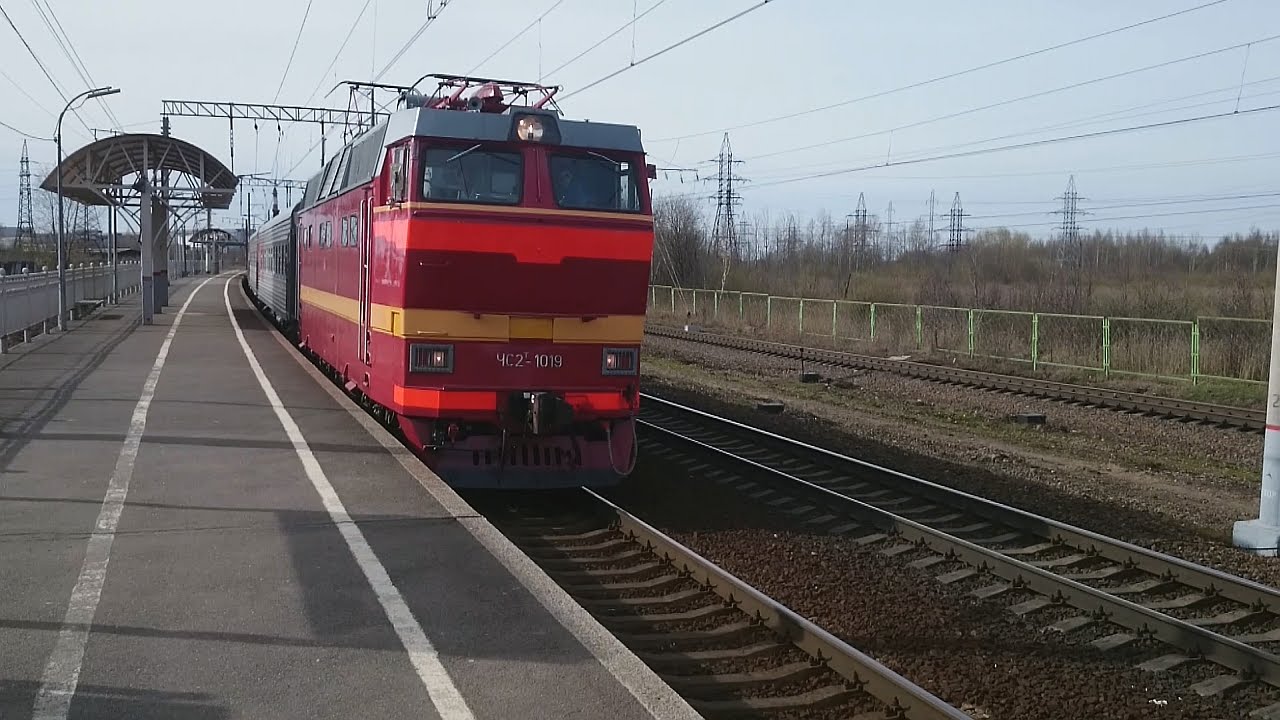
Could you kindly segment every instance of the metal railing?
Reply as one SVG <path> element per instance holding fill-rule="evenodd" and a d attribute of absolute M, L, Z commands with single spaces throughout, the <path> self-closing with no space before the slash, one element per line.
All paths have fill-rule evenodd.
<path fill-rule="evenodd" d="M 19 273 L 7 274 L 0 269 L 0 354 L 19 342 L 26 342 L 36 335 L 57 327 L 59 298 L 58 272 L 46 268 L 40 272 L 23 271 Z M 65 275 L 68 312 L 76 318 L 86 304 L 96 306 L 120 301 L 118 297 L 113 297 L 112 266 L 107 263 L 81 263 L 67 267 Z M 141 265 L 136 261 L 118 263 L 116 271 L 116 279 L 119 296 L 124 296 L 138 291 L 141 285 Z"/>
<path fill-rule="evenodd" d="M 1262 319 L 1204 316 L 1183 320 L 1082 315 L 776 296 L 769 294 L 650 285 L 648 316 L 653 319 L 716 324 L 739 331 L 754 330 L 782 339 L 823 338 L 834 345 L 855 344 L 900 352 L 933 350 L 963 356 L 988 358 L 1024 364 L 1034 370 L 1055 367 L 1098 373 L 1104 377 L 1133 376 L 1181 380 L 1217 379 L 1261 384 L 1267 382 L 1271 321 Z"/>

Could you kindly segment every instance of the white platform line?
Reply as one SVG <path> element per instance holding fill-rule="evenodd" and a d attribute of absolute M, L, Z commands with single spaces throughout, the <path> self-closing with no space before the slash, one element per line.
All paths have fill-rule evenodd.
<path fill-rule="evenodd" d="M 224 284 L 224 299 L 227 313 L 240 345 L 259 383 L 332 520 L 339 530 L 377 597 L 426 689 L 432 703 L 443 720 L 475 720 L 471 710 L 448 674 L 433 646 L 359 528 L 352 520 L 297 424 L 282 403 L 248 343 L 234 315 L 229 293 L 234 278 Z"/>
<path fill-rule="evenodd" d="M 68 607 L 57 641 L 46 666 L 33 709 L 34 720 L 62 720 L 67 718 L 78 683 L 89 633 L 103 589 L 111 549 L 134 470 L 151 402 L 174 337 L 190 304 L 201 289 L 216 277 L 210 277 L 201 282 L 190 294 L 174 318 L 146 380 L 135 408 L 92 534 L 89 540 L 83 565 L 72 591 Z"/>
<path fill-rule="evenodd" d="M 656 720 L 704 720 L 702 716 L 652 670 L 568 595 L 535 563 L 437 476 L 416 456 L 359 407 L 327 378 L 280 333 L 271 331 L 272 337 L 323 390 L 394 457 L 402 467 L 494 557 L 498 560 L 544 609 L 582 645 Z"/>

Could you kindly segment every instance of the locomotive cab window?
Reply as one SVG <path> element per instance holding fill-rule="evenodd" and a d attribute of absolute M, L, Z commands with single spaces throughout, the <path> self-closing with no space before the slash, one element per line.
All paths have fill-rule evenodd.
<path fill-rule="evenodd" d="M 407 145 L 398 145 L 392 149 L 391 170 L 391 201 L 396 202 L 402 202 L 407 200 L 407 174 L 408 160 Z"/>
<path fill-rule="evenodd" d="M 553 193 L 558 206 L 564 208 L 610 211 L 637 212 L 641 210 L 636 164 L 626 160 L 615 160 L 596 153 L 583 155 L 553 154 L 550 159 Z"/>
<path fill-rule="evenodd" d="M 520 202 L 522 191 L 523 161 L 520 153 L 485 150 L 478 144 L 470 147 L 428 148 L 423 157 L 423 198 L 429 201 L 462 202 L 492 204 L 516 204 Z"/>

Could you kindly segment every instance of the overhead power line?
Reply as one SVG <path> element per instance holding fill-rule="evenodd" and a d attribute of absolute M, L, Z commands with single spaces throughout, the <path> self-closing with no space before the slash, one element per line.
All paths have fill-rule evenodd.
<path fill-rule="evenodd" d="M 436 20 L 447 6 L 457 0 L 429 0 L 427 18 L 417 30 L 401 47 L 378 73 L 374 76 L 373 81 L 378 82 L 416 42 L 430 25 Z M 328 132 L 324 132 L 319 139 L 304 153 L 300 157 L 284 175 L 290 175 L 307 160 L 314 151 L 323 144 L 328 136 Z M 386 109 L 394 100 L 383 105 L 377 110 L 380 112 Z"/>
<path fill-rule="evenodd" d="M 880 180 L 926 181 L 986 180 L 1002 178 L 1049 177 L 1061 176 L 1073 172 L 1077 174 L 1100 174 L 1149 170 L 1162 170 L 1210 165 L 1268 161 L 1280 158 L 1280 152 L 1177 161 L 1083 168 L 1055 168 L 1035 171 L 996 173 L 929 175 L 883 175 L 869 174 L 863 177 L 873 177 Z M 1024 200 L 1020 201 L 977 201 L 973 204 L 1024 205 L 1036 205 L 1045 204 L 1046 200 Z M 668 198 L 703 198 L 702 193 L 657 193 Z M 853 198 L 855 193 L 813 193 L 814 197 L 839 198 Z"/>
<path fill-rule="evenodd" d="M 564 0 L 557 0 L 521 30 L 501 45 L 482 60 L 465 74 L 469 76 L 472 75 L 494 57 L 500 53 L 535 26 L 544 18 L 562 4 Z"/>
<path fill-rule="evenodd" d="M 43 111 L 51 117 L 55 117 L 54 113 L 29 94 L 23 87 L 1 69 L 0 70 L 0 77 L 2 77 L 12 85 L 36 107 Z"/>
<path fill-rule="evenodd" d="M 373 0 L 366 0 L 356 17 L 352 22 L 346 36 L 326 68 L 320 75 L 320 79 L 309 95 L 307 99 L 303 104 L 308 106 L 312 101 L 316 94 L 323 85 L 328 74 L 332 69 L 345 49 L 364 15 Z"/>
<path fill-rule="evenodd" d="M 756 160 L 831 146 L 919 127 L 1029 100 L 1043 97 L 1144 72 L 1240 49 L 1253 44 L 1261 44 L 1280 40 L 1280 33 L 1249 42 L 1242 43 L 1181 57 L 1175 59 L 1073 83 L 1013 98 L 1007 99 L 877 131 L 751 156 L 748 160 Z"/>
<path fill-rule="evenodd" d="M 307 22 L 312 5 L 313 0 L 308 0 L 295 40 L 280 82 L 272 102 L 273 104 L 277 102 L 292 64 Z"/>
<path fill-rule="evenodd" d="M 564 100 L 581 93 L 607 81 L 623 73 L 684 45 L 698 38 L 747 15 L 775 0 L 762 0 L 756 4 L 662 49 L 631 63 L 572 92 L 562 98 Z"/>
<path fill-rule="evenodd" d="M 1166 20 L 1221 4 L 1229 0 L 1213 0 L 1193 7 L 1127 25 L 981 65 L 863 96 L 809 109 L 742 124 L 687 134 L 656 139 L 650 142 L 661 142 L 681 140 L 763 125 L 821 112 L 891 95 L 1007 64 Z"/>
<path fill-rule="evenodd" d="M 1128 220 L 1193 215 L 1214 214 L 1218 213 L 1264 209 L 1280 208 L 1280 203 L 1265 204 L 1211 209 L 1202 209 L 1145 214 L 1103 217 L 1089 221 L 1094 224 L 1121 220 Z M 983 226 L 975 230 L 986 230 L 1013 227 L 1036 227 L 1059 226 L 1061 221 L 1054 221 Z"/>
<path fill-rule="evenodd" d="M 23 131 L 7 123 L 0 121 L 0 126 L 6 128 L 19 135 L 27 138 L 45 141 L 53 141 L 53 138 L 40 137 Z"/>
<path fill-rule="evenodd" d="M 961 158 L 1029 148 L 1061 143 L 1143 131 L 1182 125 L 1216 119 L 1264 113 L 1280 109 L 1280 105 L 1270 105 L 1251 109 L 1211 114 L 1160 122 L 1067 136 L 935 156 L 902 160 L 842 169 L 756 184 L 753 189 L 841 175 L 867 170 Z"/>
<path fill-rule="evenodd" d="M 1280 192 L 1268 192 L 1244 194 L 1196 197 L 1144 202 L 1119 203 L 1100 205 L 1090 205 L 1090 211 L 1173 205 L 1177 205 L 1252 199 L 1280 197 Z M 1026 211 L 1019 212 L 973 215 L 972 218 L 987 220 L 1000 218 L 1044 216 L 1046 211 Z M 1048 205 L 1048 200 L 1043 203 Z"/>
<path fill-rule="evenodd" d="M 1126 172 L 1145 170 L 1161 170 L 1175 168 L 1262 161 L 1280 158 L 1280 152 L 1195 160 L 1177 161 L 1096 167 L 1090 168 L 1070 169 L 1078 174 L 1095 173 Z M 895 175 L 891 179 L 906 180 L 946 180 L 1057 176 L 1067 173 L 1069 169 L 1059 168 L 1053 170 L 997 173 L 916 176 Z M 879 176 L 883 179 L 889 179 L 884 176 Z"/>
<path fill-rule="evenodd" d="M 654 4 L 636 16 L 630 21 L 621 26 L 572 58 L 554 69 L 545 74 L 547 78 L 551 76 L 576 62 L 583 57 L 598 48 L 606 42 L 629 28 L 633 27 L 637 22 L 666 2 L 666 0 L 658 0 Z"/>
<path fill-rule="evenodd" d="M 1093 125 L 1108 121 L 1125 119 L 1134 120 L 1139 118 L 1217 105 L 1231 100 L 1225 98 L 1220 100 L 1184 105 L 1151 112 L 1135 113 L 1131 111 L 1141 108 L 1169 104 L 1169 100 L 1132 107 L 1075 120 L 1034 128 L 1029 130 L 987 137 L 982 139 L 925 148 L 898 155 L 900 159 L 907 159 L 976 146 L 1009 139 L 1039 134 L 1046 131 Z M 818 171 L 843 166 L 849 163 L 874 159 L 877 155 L 832 162 L 814 163 L 766 168 L 764 173 L 758 174 L 758 178 L 768 179 L 782 177 L 798 171 Z M 1280 95 L 1280 90 L 1243 96 L 1247 100 Z M 1190 96 L 1194 97 L 1221 91 L 1212 91 Z M 1264 83 L 1280 78 L 1277 77 L 1257 82 Z"/>
<path fill-rule="evenodd" d="M 427 18 L 411 37 L 401 47 L 378 73 L 374 76 L 374 82 L 379 81 L 417 41 L 424 32 L 453 0 L 429 0 Z"/>
<path fill-rule="evenodd" d="M 41 0 L 31 0 L 33 4 L 74 70 L 87 87 L 97 87 L 98 85 L 87 65 L 80 56 L 74 44 L 69 35 L 63 27 L 52 6 L 48 0 L 43 0 L 43 9 L 41 5 Z M 96 101 L 114 127 L 119 127 L 119 122 L 108 102 L 107 97 L 96 97 Z"/>
<path fill-rule="evenodd" d="M 1218 94 L 1228 91 L 1235 93 L 1238 86 L 1231 86 L 1137 105 L 1020 131 L 957 143 L 927 147 L 898 154 L 899 158 L 903 159 L 987 144 L 993 142 L 1034 135 L 1049 131 L 1094 125 L 1112 120 L 1133 119 L 1211 106 L 1230 101 L 1230 98 L 1183 105 L 1147 112 L 1135 112 L 1147 108 L 1160 107 L 1183 100 Z M 780 166 L 765 166 L 762 173 L 758 168 L 757 178 L 766 179 L 781 177 L 800 171 L 817 171 L 844 166 L 851 162 L 868 161 L 882 156 L 878 153 L 860 158 L 847 158 L 843 160 Z M 1244 84 L 1248 86 L 1268 84 L 1280 80 L 1280 74 Z M 1241 96 L 1245 99 L 1257 99 L 1280 94 L 1280 90 Z M 694 163 L 698 166 L 714 164 L 712 160 Z M 673 161 L 663 161 L 675 166 Z"/>
<path fill-rule="evenodd" d="M 67 97 L 61 87 L 56 81 L 22 34 L 18 29 L 2 5 L 0 5 L 0 13 L 18 36 L 23 45 L 62 99 L 64 103 L 67 102 Z M 84 127 L 87 131 L 91 131 L 89 126 L 80 115 L 78 109 L 74 108 L 71 111 Z"/>

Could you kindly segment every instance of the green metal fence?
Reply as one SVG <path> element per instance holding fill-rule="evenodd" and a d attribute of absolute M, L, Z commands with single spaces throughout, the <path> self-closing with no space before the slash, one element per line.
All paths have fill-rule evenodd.
<path fill-rule="evenodd" d="M 1271 324 L 1269 320 L 1207 316 L 1181 320 L 1080 315 L 775 296 L 759 293 L 675 288 L 658 285 L 650 287 L 649 317 L 793 340 L 817 339 L 833 345 L 854 344 L 886 351 L 939 351 L 963 356 L 989 358 L 1029 365 L 1031 369 L 1066 368 L 1098 373 L 1103 376 L 1131 376 L 1196 381 L 1208 379 L 1263 383 L 1267 380 Z"/>

